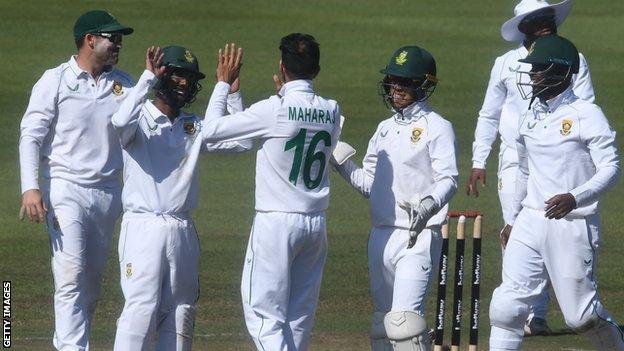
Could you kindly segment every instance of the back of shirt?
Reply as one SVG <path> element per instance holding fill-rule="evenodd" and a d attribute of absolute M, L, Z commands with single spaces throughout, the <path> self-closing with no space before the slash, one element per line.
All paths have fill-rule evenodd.
<path fill-rule="evenodd" d="M 332 151 L 338 141 L 340 133 L 340 112 L 337 102 L 315 95 L 310 80 L 295 80 L 285 84 L 279 94 L 255 104 L 243 112 L 221 117 L 224 108 L 218 107 L 219 103 L 223 106 L 224 97 L 227 93 L 227 87 L 217 83 L 207 111 L 206 122 L 202 131 L 207 140 L 214 142 L 222 140 L 240 140 L 252 138 L 260 140 L 256 161 L 256 210 L 302 213 L 311 213 L 326 210 L 329 200 L 329 162 Z"/>
<path fill-rule="evenodd" d="M 337 103 L 306 91 L 294 91 L 281 98 L 281 104 L 275 111 L 277 137 L 271 137 L 263 140 L 257 153 L 256 168 L 256 211 L 267 211 L 300 212 L 305 213 L 326 210 L 329 199 L 329 160 L 333 149 L 338 141 L 340 130 L 340 115 Z"/>

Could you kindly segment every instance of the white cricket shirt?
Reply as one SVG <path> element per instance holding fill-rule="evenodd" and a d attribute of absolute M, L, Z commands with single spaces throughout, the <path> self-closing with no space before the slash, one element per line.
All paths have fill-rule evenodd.
<path fill-rule="evenodd" d="M 575 198 L 578 206 L 566 217 L 577 218 L 598 213 L 598 201 L 603 192 L 617 182 L 620 174 L 619 158 L 615 136 L 615 132 L 610 126 L 603 112 L 597 105 L 580 99 L 569 89 L 546 103 L 536 100 L 530 110 L 526 112 L 519 122 L 517 141 L 517 148 L 519 160 L 519 167 L 516 194 L 516 216 L 522 206 L 537 210 L 545 210 L 545 201 L 558 194 L 571 193 Z"/>
<path fill-rule="evenodd" d="M 369 142 L 367 152 L 363 160 L 363 167 L 359 169 L 351 159 L 337 168 L 341 176 L 371 201 L 372 224 L 377 227 L 389 226 L 410 229 L 409 215 L 396 204 L 400 201 L 409 201 L 413 195 L 419 194 L 421 198 L 431 196 L 440 210 L 428 221 L 427 225 L 436 225 L 444 223 L 448 209 L 448 203 L 456 191 L 458 172 L 456 162 L 456 143 L 452 124 L 430 109 L 426 101 L 413 104 L 398 114 L 381 122 Z M 404 123 L 397 123 L 398 118 Z"/>
<path fill-rule="evenodd" d="M 119 135 L 123 148 L 124 169 L 123 173 L 124 185 L 122 193 L 122 201 L 125 212 L 172 214 L 190 212 L 196 208 L 199 194 L 198 164 L 200 153 L 220 151 L 241 152 L 249 150 L 252 146 L 251 141 L 237 142 L 224 142 L 216 144 L 207 143 L 202 137 L 202 120 L 194 115 L 181 112 L 179 116 L 173 123 L 150 101 L 146 99 L 151 87 L 157 82 L 152 72 L 146 70 L 141 76 L 136 86 L 112 118 L 112 122 Z M 230 101 L 237 110 L 242 110 L 242 102 L 238 93 L 232 95 Z"/>
<path fill-rule="evenodd" d="M 329 171 L 328 162 L 339 138 L 340 130 L 340 111 L 336 101 L 326 99 L 315 94 L 311 80 L 294 80 L 284 84 L 278 94 L 254 104 L 244 111 L 223 117 L 229 85 L 224 82 L 217 82 L 206 111 L 206 120 L 202 132 L 207 141 L 216 141 L 226 139 L 238 140 L 251 138 L 259 140 L 256 162 L 256 176 L 255 207 L 257 211 L 273 211 L 297 213 L 311 213 L 326 210 L 329 200 Z"/>
<path fill-rule="evenodd" d="M 517 62 L 528 55 L 528 51 L 523 45 L 497 58 L 492 69 L 484 101 L 478 117 L 472 149 L 473 155 L 473 168 L 485 169 L 486 162 L 498 132 L 500 134 L 502 143 L 515 150 L 516 130 L 519 118 L 529 107 L 529 100 L 524 100 L 521 95 L 516 84 L 517 80 L 516 71 L 531 71 L 531 64 Z M 594 91 L 586 60 L 583 55 L 579 53 L 580 65 L 578 74 L 573 75 L 573 85 L 574 93 L 581 98 L 590 102 L 594 103 Z"/>
<path fill-rule="evenodd" d="M 97 80 L 79 67 L 74 57 L 55 68 L 46 71 L 33 88 L 28 106 L 21 122 L 21 134 L 19 142 L 21 181 L 22 193 L 30 189 L 39 189 L 38 176 L 49 179 L 55 177 L 85 186 L 119 186 L 118 174 L 122 167 L 122 156 L 118 138 L 110 122 L 111 116 L 117 109 L 133 85 L 131 77 L 124 72 L 114 69 L 102 73 Z"/>

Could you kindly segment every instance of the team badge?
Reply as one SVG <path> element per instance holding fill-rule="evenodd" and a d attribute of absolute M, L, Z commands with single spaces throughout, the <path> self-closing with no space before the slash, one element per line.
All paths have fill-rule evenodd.
<path fill-rule="evenodd" d="M 418 142 L 420 140 L 423 129 L 421 128 L 416 127 L 412 130 L 411 141 L 414 143 Z"/>
<path fill-rule="evenodd" d="M 563 119 L 561 123 L 561 126 L 560 133 L 562 136 L 566 136 L 570 134 L 573 123 L 573 121 L 568 119 Z"/>
<path fill-rule="evenodd" d="M 194 121 L 186 121 L 185 123 L 184 121 L 183 128 L 184 130 L 187 135 L 193 135 L 195 134 L 197 130 Z"/>
<path fill-rule="evenodd" d="M 126 266 L 126 272 L 125 270 L 126 276 L 127 278 L 131 278 L 133 274 L 133 268 L 131 263 L 127 263 Z"/>
<path fill-rule="evenodd" d="M 401 65 L 405 64 L 407 62 L 407 58 L 408 52 L 406 51 L 402 51 L 395 59 L 396 64 Z"/>
<path fill-rule="evenodd" d="M 113 84 L 113 88 L 112 90 L 115 95 L 120 96 L 123 92 L 123 88 L 120 82 L 116 81 L 115 80 Z"/>
<path fill-rule="evenodd" d="M 194 58 L 192 53 L 188 50 L 186 50 L 184 56 L 187 61 L 191 63 L 194 62 Z"/>

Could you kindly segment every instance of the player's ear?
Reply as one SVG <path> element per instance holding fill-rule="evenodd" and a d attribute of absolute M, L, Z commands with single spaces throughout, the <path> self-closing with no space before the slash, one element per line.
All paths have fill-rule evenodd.
<path fill-rule="evenodd" d="M 279 65 L 279 75 L 282 82 L 286 82 L 286 77 L 287 73 L 286 73 L 287 71 L 282 62 L 282 60 L 280 60 Z"/>
<path fill-rule="evenodd" d="M 90 49 L 94 49 L 95 46 L 96 36 L 92 34 L 89 33 L 85 35 L 85 43 Z"/>

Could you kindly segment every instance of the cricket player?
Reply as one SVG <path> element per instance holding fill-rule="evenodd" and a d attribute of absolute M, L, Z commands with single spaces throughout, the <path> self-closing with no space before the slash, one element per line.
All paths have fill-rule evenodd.
<path fill-rule="evenodd" d="M 33 88 L 28 106 L 22 120 L 19 144 L 22 199 L 20 218 L 26 216 L 32 221 L 47 223 L 52 257 L 51 263 L 55 290 L 54 296 L 55 328 L 53 343 L 56 350 L 88 350 L 92 318 L 100 291 L 101 276 L 107 259 L 108 247 L 115 221 L 121 209 L 119 175 L 122 165 L 121 147 L 110 120 L 134 83 L 130 76 L 114 68 L 118 61 L 123 35 L 131 34 L 134 29 L 121 25 L 114 16 L 105 11 L 96 10 L 84 13 L 76 20 L 73 32 L 78 53 L 57 67 L 46 71 Z"/>
<path fill-rule="evenodd" d="M 425 301 L 428 287 L 435 275 L 441 252 L 441 226 L 445 223 L 449 201 L 457 189 L 456 143 L 452 125 L 429 107 L 427 100 L 437 86 L 436 64 L 431 54 L 418 46 L 404 46 L 395 51 L 385 69 L 380 72 L 386 76 L 380 83 L 380 91 L 385 103 L 392 108 L 394 115 L 380 123 L 372 137 L 360 168 L 352 160 L 342 161 L 349 148 L 342 141 L 336 149 L 334 165 L 342 177 L 371 201 L 372 228 L 369 236 L 368 251 L 370 285 L 374 306 L 373 321 L 370 334 L 372 351 L 413 350 L 430 350 L 430 340 L 424 316 Z"/>
<path fill-rule="evenodd" d="M 549 279 L 568 327 L 587 337 L 596 350 L 624 350 L 622 333 L 609 313 L 600 302 L 595 279 L 597 252 L 600 242 L 599 197 L 619 179 L 620 169 L 615 133 L 599 107 L 576 96 L 572 87 L 572 76 L 579 71 L 580 59 L 575 46 L 565 38 L 552 35 L 537 39 L 529 49 L 527 57 L 519 61 L 531 65 L 530 71 L 519 71 L 518 75 L 529 76 L 519 81 L 518 85 L 522 98 L 534 100 L 531 108 L 520 118 L 517 129 L 518 177 L 511 222 L 513 226 L 503 261 L 503 282 L 493 293 L 489 312 L 491 325 L 490 350 L 519 350 L 522 344 L 524 323 L 531 308 Z"/>
<path fill-rule="evenodd" d="M 277 94 L 255 104 L 244 111 L 223 117 L 228 91 L 240 68 L 240 51 L 235 51 L 235 45 L 226 45 L 225 51 L 221 53 L 217 69 L 217 82 L 208 105 L 206 118 L 213 118 L 201 131 L 208 140 L 253 138 L 259 141 L 256 164 L 255 216 L 246 254 L 242 277 L 241 290 L 247 328 L 258 350 L 271 351 L 303 351 L 308 349 L 309 342 L 319 295 L 322 273 L 327 251 L 325 210 L 329 200 L 329 180 L 328 163 L 340 134 L 340 111 L 337 102 L 317 95 L 313 88 L 313 80 L 319 72 L 320 52 L 318 43 L 310 34 L 293 33 L 282 38 L 280 43 L 281 59 L 279 66 L 280 77 L 273 77 L 279 83 L 285 81 Z"/>
<path fill-rule="evenodd" d="M 178 46 L 168 46 L 163 49 L 151 47 L 146 54 L 146 69 L 129 95 L 112 118 L 112 122 L 119 135 L 123 147 L 124 167 L 124 184 L 122 198 L 124 213 L 119 242 L 119 260 L 122 290 L 125 298 L 124 308 L 118 321 L 114 350 L 134 351 L 151 349 L 156 337 L 156 350 L 191 350 L 196 305 L 199 295 L 199 241 L 190 213 L 196 208 L 199 191 L 198 164 L 200 153 L 219 151 L 241 152 L 249 150 L 252 145 L 247 141 L 215 144 L 207 143 L 201 134 L 203 119 L 180 110 L 192 103 L 201 87 L 198 82 L 206 76 L 200 72 L 196 56 L 188 49 Z M 237 82 L 228 100 L 234 112 L 243 110 Z M 155 90 L 155 100 L 147 100 L 150 90 Z"/>
<path fill-rule="evenodd" d="M 490 79 L 483 104 L 478 117 L 472 155 L 473 165 L 467 188 L 467 194 L 479 195 L 477 182 L 484 186 L 486 182 L 486 161 L 498 132 L 501 140 L 498 161 L 498 193 L 505 225 L 501 233 L 501 241 L 504 248 L 511 229 L 510 224 L 513 211 L 513 201 L 518 163 L 515 147 L 515 136 L 519 118 L 529 107 L 531 101 L 522 99 L 516 87 L 516 71 L 521 70 L 528 71 L 531 66 L 517 61 L 526 56 L 531 45 L 538 37 L 557 33 L 557 27 L 561 25 L 571 10 L 572 4 L 571 0 L 566 0 L 550 6 L 546 1 L 536 0 L 523 0 L 514 8 L 515 16 L 502 25 L 501 34 L 506 41 L 520 43 L 518 47 L 497 58 L 491 72 Z M 548 334 L 550 330 L 546 321 L 548 306 L 548 286 L 536 301 L 525 327 L 526 335 Z M 579 54 L 579 72 L 572 77 L 572 86 L 575 94 L 580 98 L 590 102 L 594 102 L 594 92 L 586 61 L 583 55 Z"/>

